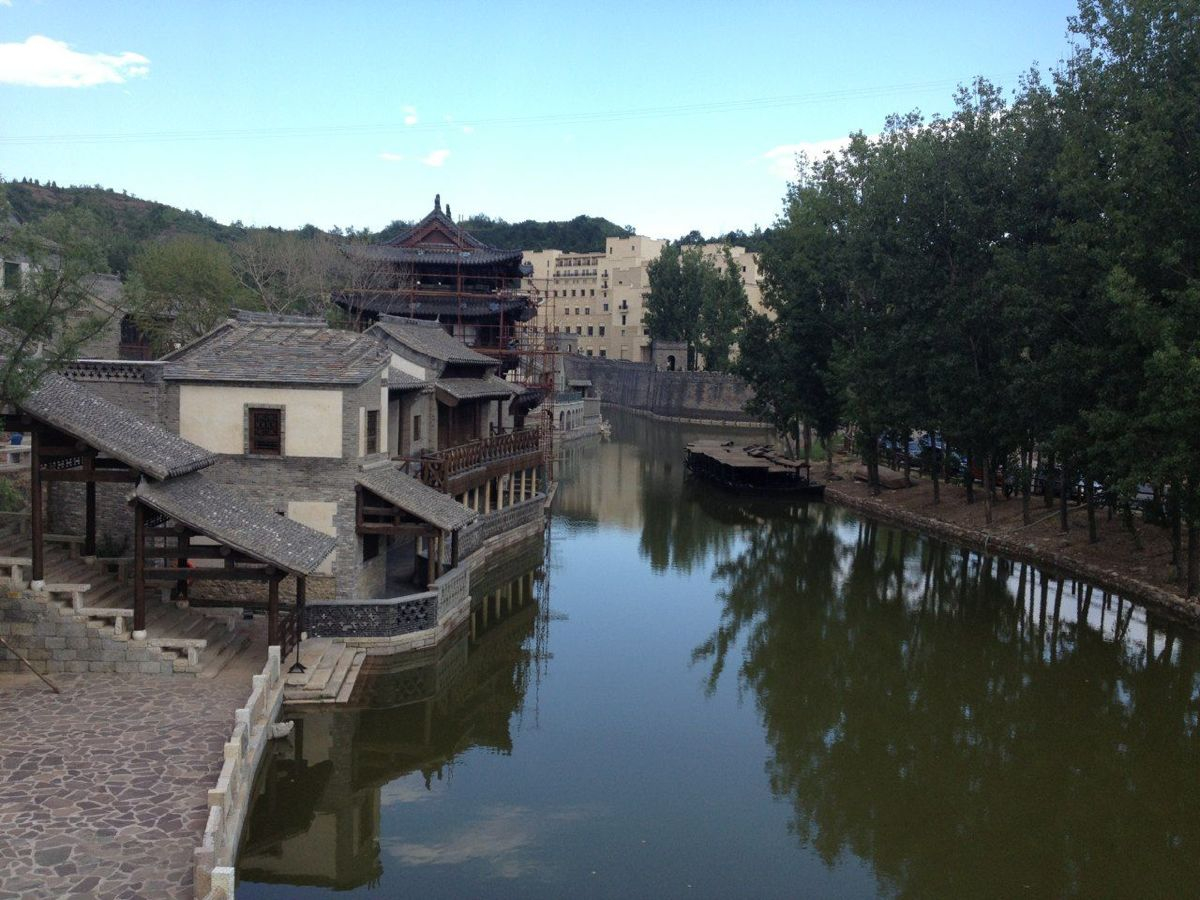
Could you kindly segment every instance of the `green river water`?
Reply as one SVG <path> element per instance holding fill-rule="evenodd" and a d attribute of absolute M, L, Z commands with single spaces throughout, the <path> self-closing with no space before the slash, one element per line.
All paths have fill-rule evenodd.
<path fill-rule="evenodd" d="M 1164 897 L 1200 895 L 1200 648 L 1194 636 L 1090 585 L 881 525 L 834 506 L 738 497 L 683 476 L 684 442 L 717 434 L 611 412 L 613 438 L 567 449 L 547 537 L 515 552 L 473 583 L 472 624 L 433 652 L 388 658 L 353 706 L 304 711 L 291 743 L 274 746 L 251 810 L 239 862 L 239 898 L 378 897 Z"/>

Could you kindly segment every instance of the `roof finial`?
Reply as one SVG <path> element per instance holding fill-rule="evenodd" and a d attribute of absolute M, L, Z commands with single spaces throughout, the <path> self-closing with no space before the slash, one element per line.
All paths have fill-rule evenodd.
<path fill-rule="evenodd" d="M 440 192 L 439 194 L 435 194 L 435 212 L 441 212 Z"/>
<path fill-rule="evenodd" d="M 446 214 L 447 218 L 453 220 L 451 212 L 451 208 L 449 202 L 446 205 Z"/>

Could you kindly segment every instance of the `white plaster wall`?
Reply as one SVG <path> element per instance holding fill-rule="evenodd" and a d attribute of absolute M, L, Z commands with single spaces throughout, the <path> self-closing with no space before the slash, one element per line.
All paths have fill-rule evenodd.
<path fill-rule="evenodd" d="M 289 501 L 287 507 L 287 517 L 327 535 L 337 537 L 337 531 L 334 520 L 337 510 L 337 502 L 309 501 Z M 336 550 L 330 553 L 317 570 L 318 574 L 331 575 Z"/>
<path fill-rule="evenodd" d="M 239 455 L 245 453 L 245 405 L 284 406 L 284 457 L 341 458 L 342 391 L 332 390 L 233 387 L 201 385 L 182 385 L 180 389 L 179 410 L 180 435 L 212 452 Z"/>
<path fill-rule="evenodd" d="M 393 352 L 391 366 L 407 374 L 422 380 L 428 380 L 432 377 L 432 373 L 427 373 L 426 369 L 422 366 Z"/>

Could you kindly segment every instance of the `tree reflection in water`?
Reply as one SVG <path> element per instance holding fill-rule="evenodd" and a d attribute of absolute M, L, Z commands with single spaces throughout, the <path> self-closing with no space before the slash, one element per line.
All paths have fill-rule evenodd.
<path fill-rule="evenodd" d="M 1200 871 L 1200 769 L 1197 765 L 1197 643 L 1120 600 L 1027 566 L 958 551 L 946 545 L 867 522 L 854 522 L 836 509 L 814 504 L 776 515 L 757 515 L 744 552 L 715 566 L 723 609 L 720 624 L 692 658 L 705 664 L 710 691 L 727 665 L 736 665 L 739 686 L 756 700 L 771 751 L 767 769 L 773 792 L 794 808 L 791 828 L 802 843 L 814 847 L 828 865 L 848 851 L 873 865 L 882 890 L 908 896 L 1164 896 L 1192 892 Z"/>

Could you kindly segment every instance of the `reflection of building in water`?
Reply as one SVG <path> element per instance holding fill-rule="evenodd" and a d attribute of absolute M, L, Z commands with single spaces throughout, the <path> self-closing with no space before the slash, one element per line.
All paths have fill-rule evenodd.
<path fill-rule="evenodd" d="M 402 777 L 419 771 L 427 788 L 466 752 L 481 747 L 505 754 L 512 752 L 512 721 L 524 708 L 527 691 L 546 655 L 544 645 L 549 608 L 540 541 L 494 563 L 477 581 L 480 592 L 468 623 L 437 648 L 383 658 L 364 686 L 360 707 L 305 710 L 298 715 L 292 743 L 282 744 L 265 767 L 247 822 L 238 867 L 242 880 L 348 889 L 376 884 L 384 872 L 379 850 L 381 788 Z"/>

